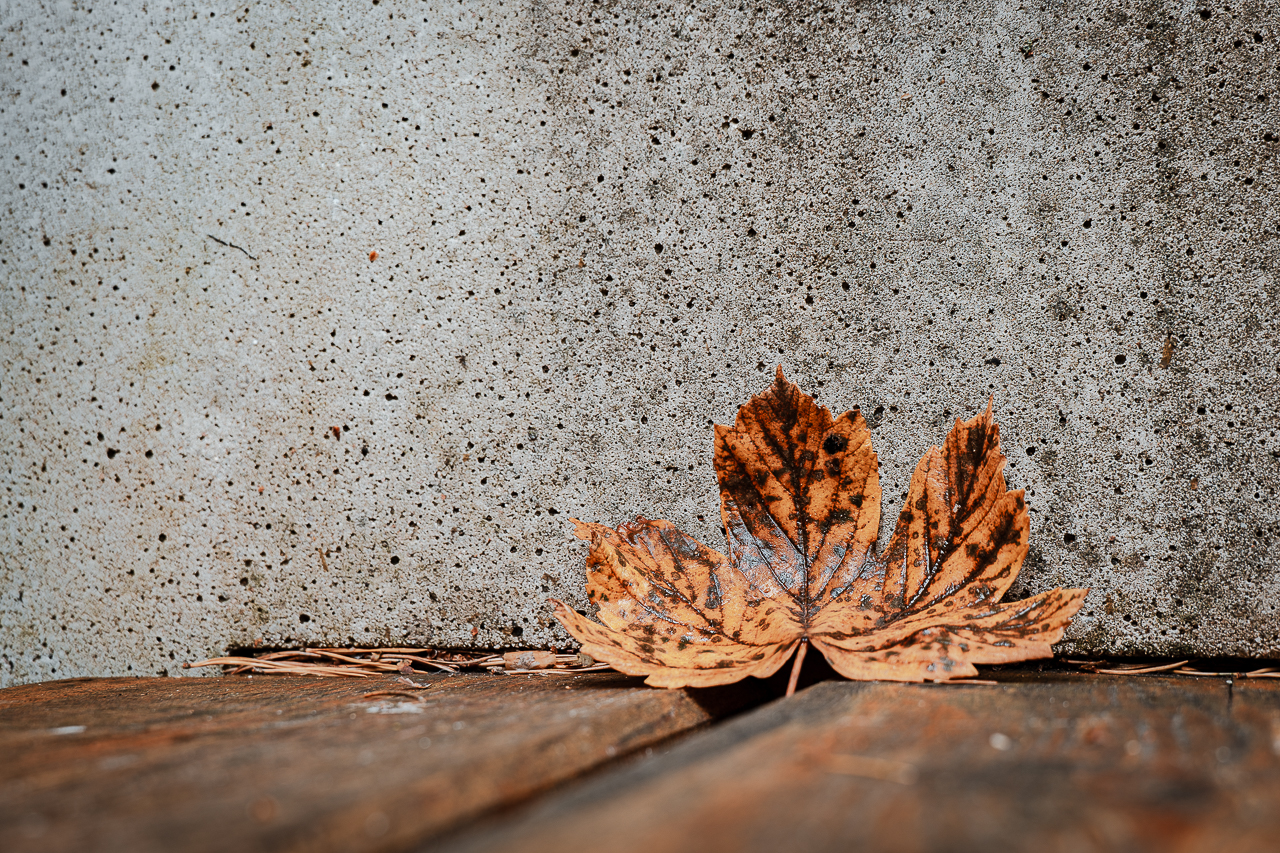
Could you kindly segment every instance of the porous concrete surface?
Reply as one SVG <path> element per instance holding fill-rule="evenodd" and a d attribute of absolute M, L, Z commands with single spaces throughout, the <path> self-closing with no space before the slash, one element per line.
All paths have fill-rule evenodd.
<path fill-rule="evenodd" d="M 239 647 L 342 643 L 523 647 L 569 644 L 544 600 L 554 594 L 585 605 L 583 550 L 569 535 L 569 517 L 617 523 L 639 514 L 666 518 L 721 547 L 710 431 L 770 381 L 775 363 L 836 410 L 860 405 L 874 428 L 890 526 L 919 454 L 993 395 L 1015 487 L 1027 488 L 1033 543 L 1017 592 L 1080 584 L 1093 589 L 1063 648 L 1077 654 L 1280 654 L 1276 307 L 1280 17 L 1273 2 L 1202 3 L 606 2 L 99 3 L 5 4 L 0 32 L 0 432 L 5 450 L 0 518 L 0 684 L 74 675 L 176 672 L 179 663 Z"/>

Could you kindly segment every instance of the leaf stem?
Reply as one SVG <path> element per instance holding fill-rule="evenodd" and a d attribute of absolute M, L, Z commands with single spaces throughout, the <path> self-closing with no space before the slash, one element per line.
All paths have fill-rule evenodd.
<path fill-rule="evenodd" d="M 808 647 L 808 638 L 802 638 L 798 649 L 796 653 L 785 696 L 789 697 L 793 695 L 795 691 L 798 679 Z"/>

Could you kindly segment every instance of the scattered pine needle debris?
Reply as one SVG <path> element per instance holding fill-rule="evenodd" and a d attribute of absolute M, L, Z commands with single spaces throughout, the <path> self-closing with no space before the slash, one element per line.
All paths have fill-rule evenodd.
<path fill-rule="evenodd" d="M 1066 659 L 1065 663 L 1079 667 L 1082 671 L 1099 674 L 1118 675 L 1142 675 L 1157 674 L 1199 677 L 1260 678 L 1280 678 L 1280 666 L 1265 666 L 1249 670 L 1244 669 L 1231 671 L 1201 669 L 1191 665 L 1191 659 L 1172 662 L 1136 662 L 1113 664 L 1106 660 L 1088 660 Z"/>
<path fill-rule="evenodd" d="M 182 665 L 184 669 L 221 665 L 225 674 L 268 674 L 363 678 L 376 675 L 397 674 L 403 676 L 433 670 L 454 673 L 462 671 L 484 671 L 504 674 L 571 675 L 612 670 L 608 664 L 600 663 L 587 654 L 537 650 L 479 653 L 450 652 L 424 648 L 313 648 L 269 652 L 253 656 L 225 656 Z M 1116 662 L 1105 659 L 1059 659 L 1083 672 L 1107 675 L 1169 675 L 1193 677 L 1258 678 L 1280 678 L 1280 663 L 1257 661 L 1252 663 L 1267 665 L 1251 669 L 1226 670 L 1221 666 L 1206 669 L 1213 661 L 1202 661 L 1193 666 L 1191 659 L 1174 661 Z M 956 683 L 995 684 L 999 682 L 964 678 Z M 427 687 L 402 678 L 405 683 L 419 689 Z"/>
<path fill-rule="evenodd" d="M 498 672 L 507 674 L 573 675 L 612 669 L 583 653 L 558 654 L 553 651 L 524 651 L 467 655 L 423 648 L 381 648 L 375 649 L 313 648 L 270 652 L 252 656 L 225 656 L 182 665 L 184 669 L 212 666 L 224 666 L 224 674 L 270 674 L 365 678 L 373 675 L 397 673 L 402 675 L 423 670 L 434 670 L 454 673 L 464 670 Z"/>

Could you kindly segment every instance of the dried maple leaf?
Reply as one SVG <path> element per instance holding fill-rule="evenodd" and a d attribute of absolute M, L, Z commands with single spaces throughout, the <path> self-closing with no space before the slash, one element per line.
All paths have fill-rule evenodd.
<path fill-rule="evenodd" d="M 895 530 L 882 554 L 875 553 L 881 498 L 877 462 L 866 423 L 857 410 L 835 417 L 784 377 L 779 367 L 775 384 L 740 408 L 734 426 L 715 428 L 715 457 L 729 556 L 708 548 L 668 523 L 641 518 L 617 528 L 574 520 L 576 535 L 590 541 L 587 591 L 598 607 L 599 624 L 553 599 L 557 617 L 593 658 L 662 687 L 707 686 L 772 675 L 796 652 L 790 690 L 809 642 L 816 646 L 840 674 L 852 679 L 939 681 L 976 674 L 975 663 L 992 664 L 1048 657 L 1088 590 L 1055 589 L 1024 600 L 1001 603 L 1028 551 L 1028 518 L 1022 491 L 1007 491 L 998 431 L 991 410 L 954 426 L 941 448 L 933 447 L 920 459 Z"/>

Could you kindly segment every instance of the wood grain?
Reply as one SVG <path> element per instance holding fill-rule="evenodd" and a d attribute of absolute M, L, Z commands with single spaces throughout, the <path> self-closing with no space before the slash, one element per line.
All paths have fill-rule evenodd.
<path fill-rule="evenodd" d="M 431 687 L 418 692 L 394 677 L 344 680 L 273 677 L 88 679 L 15 687 L 0 692 L 0 851 L 366 851 L 403 849 L 489 809 L 516 802 L 600 764 L 707 722 L 737 701 L 728 694 L 652 690 L 616 673 L 579 676 L 446 675 L 415 678 Z M 377 691 L 404 691 L 365 700 L 363 694 Z"/>
<path fill-rule="evenodd" d="M 453 839 L 438 849 L 453 851 L 551 851 L 607 849 L 615 853 L 811 850 L 815 851 L 1124 851 L 1128 853 L 1207 853 L 1275 850 L 1280 828 L 1280 687 L 1268 682 L 1062 675 L 1025 678 L 991 686 L 826 682 L 674 745 L 670 751 L 599 776 Z"/>

